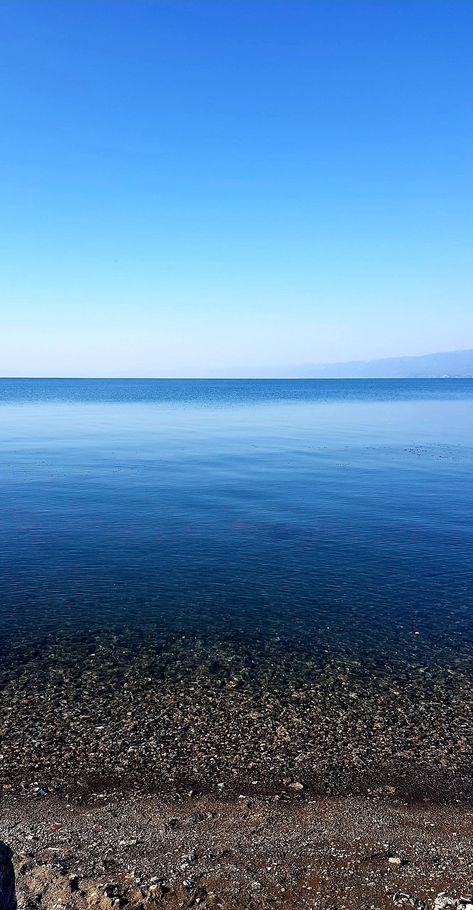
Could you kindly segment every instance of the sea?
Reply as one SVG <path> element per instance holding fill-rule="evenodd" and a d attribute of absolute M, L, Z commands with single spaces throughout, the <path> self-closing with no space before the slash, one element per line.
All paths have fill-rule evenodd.
<path fill-rule="evenodd" d="M 63 713 L 89 701 L 81 732 L 97 725 L 93 691 L 103 717 L 107 698 L 134 680 L 136 710 L 143 711 L 139 686 L 152 694 L 157 726 L 163 723 L 160 700 L 195 688 L 208 725 L 214 709 L 205 705 L 199 685 L 233 699 L 247 695 L 249 719 L 277 689 L 282 714 L 286 698 L 305 700 L 304 690 L 331 676 L 316 717 L 335 706 L 350 672 L 358 682 L 345 695 L 356 702 L 375 676 L 412 680 L 412 673 L 430 674 L 432 699 L 439 702 L 439 672 L 448 697 L 449 679 L 460 679 L 454 702 L 461 715 L 473 659 L 473 379 L 328 380 L 2 379 L 0 383 L 0 680 L 9 705 L 24 705 L 4 729 L 22 737 L 19 723 L 37 730 L 36 777 L 48 767 L 44 744 Z M 56 707 L 54 723 L 40 701 L 48 690 Z M 410 698 L 416 713 L 415 698 L 427 698 L 424 683 Z M 245 725 L 244 699 L 238 709 L 238 724 Z M 107 761 L 97 758 L 97 774 Z"/>

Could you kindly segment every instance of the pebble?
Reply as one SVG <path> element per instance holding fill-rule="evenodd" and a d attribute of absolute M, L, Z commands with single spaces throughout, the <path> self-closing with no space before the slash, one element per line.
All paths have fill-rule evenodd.
<path fill-rule="evenodd" d="M 401 640 L 397 657 L 377 643 L 375 654 L 333 648 L 333 641 L 306 641 L 294 650 L 284 638 L 225 638 L 210 630 L 207 636 L 188 629 L 184 640 L 170 629 L 152 633 L 130 628 L 108 634 L 65 631 L 45 639 L 41 651 L 24 643 L 20 653 L 0 661 L 0 730 L 10 749 L 0 751 L 0 780 L 9 793 L 35 792 L 41 797 L 67 793 L 75 797 L 107 784 L 106 793 L 141 780 L 143 792 L 192 786 L 194 793 L 221 790 L 230 798 L 254 786 L 258 793 L 310 793 L 340 795 L 377 790 L 403 799 L 410 785 L 428 799 L 439 787 L 444 798 L 450 785 L 455 799 L 473 796 L 473 756 L 470 709 L 473 699 L 472 655 L 462 646 L 461 657 L 433 649 L 429 663 L 409 663 L 408 641 Z M 227 690 L 226 682 L 238 679 L 238 686 Z"/>
<path fill-rule="evenodd" d="M 393 896 L 393 903 L 397 906 L 407 907 L 411 907 L 415 910 L 426 910 L 426 903 L 422 900 L 412 895 L 402 892 L 396 892 Z"/>

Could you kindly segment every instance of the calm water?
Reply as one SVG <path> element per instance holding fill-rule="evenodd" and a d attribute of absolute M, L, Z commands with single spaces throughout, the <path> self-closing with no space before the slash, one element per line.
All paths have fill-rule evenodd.
<path fill-rule="evenodd" d="M 473 380 L 328 381 L 0 380 L 0 496 L 1 646 L 7 656 L 13 645 L 43 646 L 57 635 L 85 636 L 91 632 L 147 635 L 148 630 L 239 641 L 255 656 L 274 640 L 287 651 L 328 652 L 343 649 L 382 660 L 387 651 L 401 660 L 469 660 L 473 638 Z"/>
<path fill-rule="evenodd" d="M 237 794 L 261 790 L 286 794 L 291 779 L 318 793 L 364 792 L 388 784 L 407 794 L 473 799 L 473 529 L 473 381 L 64 381 L 4 380 L 0 382 L 0 694 L 0 785 L 32 792 L 38 784 L 66 793 L 117 787 L 206 789 Z"/>

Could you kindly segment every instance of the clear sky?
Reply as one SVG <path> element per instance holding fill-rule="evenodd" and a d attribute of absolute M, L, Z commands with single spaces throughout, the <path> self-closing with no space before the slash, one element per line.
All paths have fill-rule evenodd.
<path fill-rule="evenodd" d="M 0 5 L 1 203 L 0 284 L 1 305 L 0 375 L 157 376 L 256 375 L 302 364 L 473 347 L 473 2 L 467 0 L 129 0 L 2 0 Z"/>

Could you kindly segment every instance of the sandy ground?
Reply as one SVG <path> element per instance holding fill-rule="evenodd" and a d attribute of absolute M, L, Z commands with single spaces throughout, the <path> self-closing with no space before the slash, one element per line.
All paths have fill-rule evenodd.
<path fill-rule="evenodd" d="M 19 908 L 154 908 L 277 908 L 343 910 L 401 907 L 468 910 L 473 884 L 473 809 L 458 804 L 406 803 L 387 790 L 384 794 L 369 798 L 314 799 L 295 789 L 287 798 L 242 797 L 234 799 L 186 795 L 179 796 L 99 795 L 69 804 L 51 795 L 32 797 L 3 794 L 0 805 L 0 837 L 13 848 Z"/>

